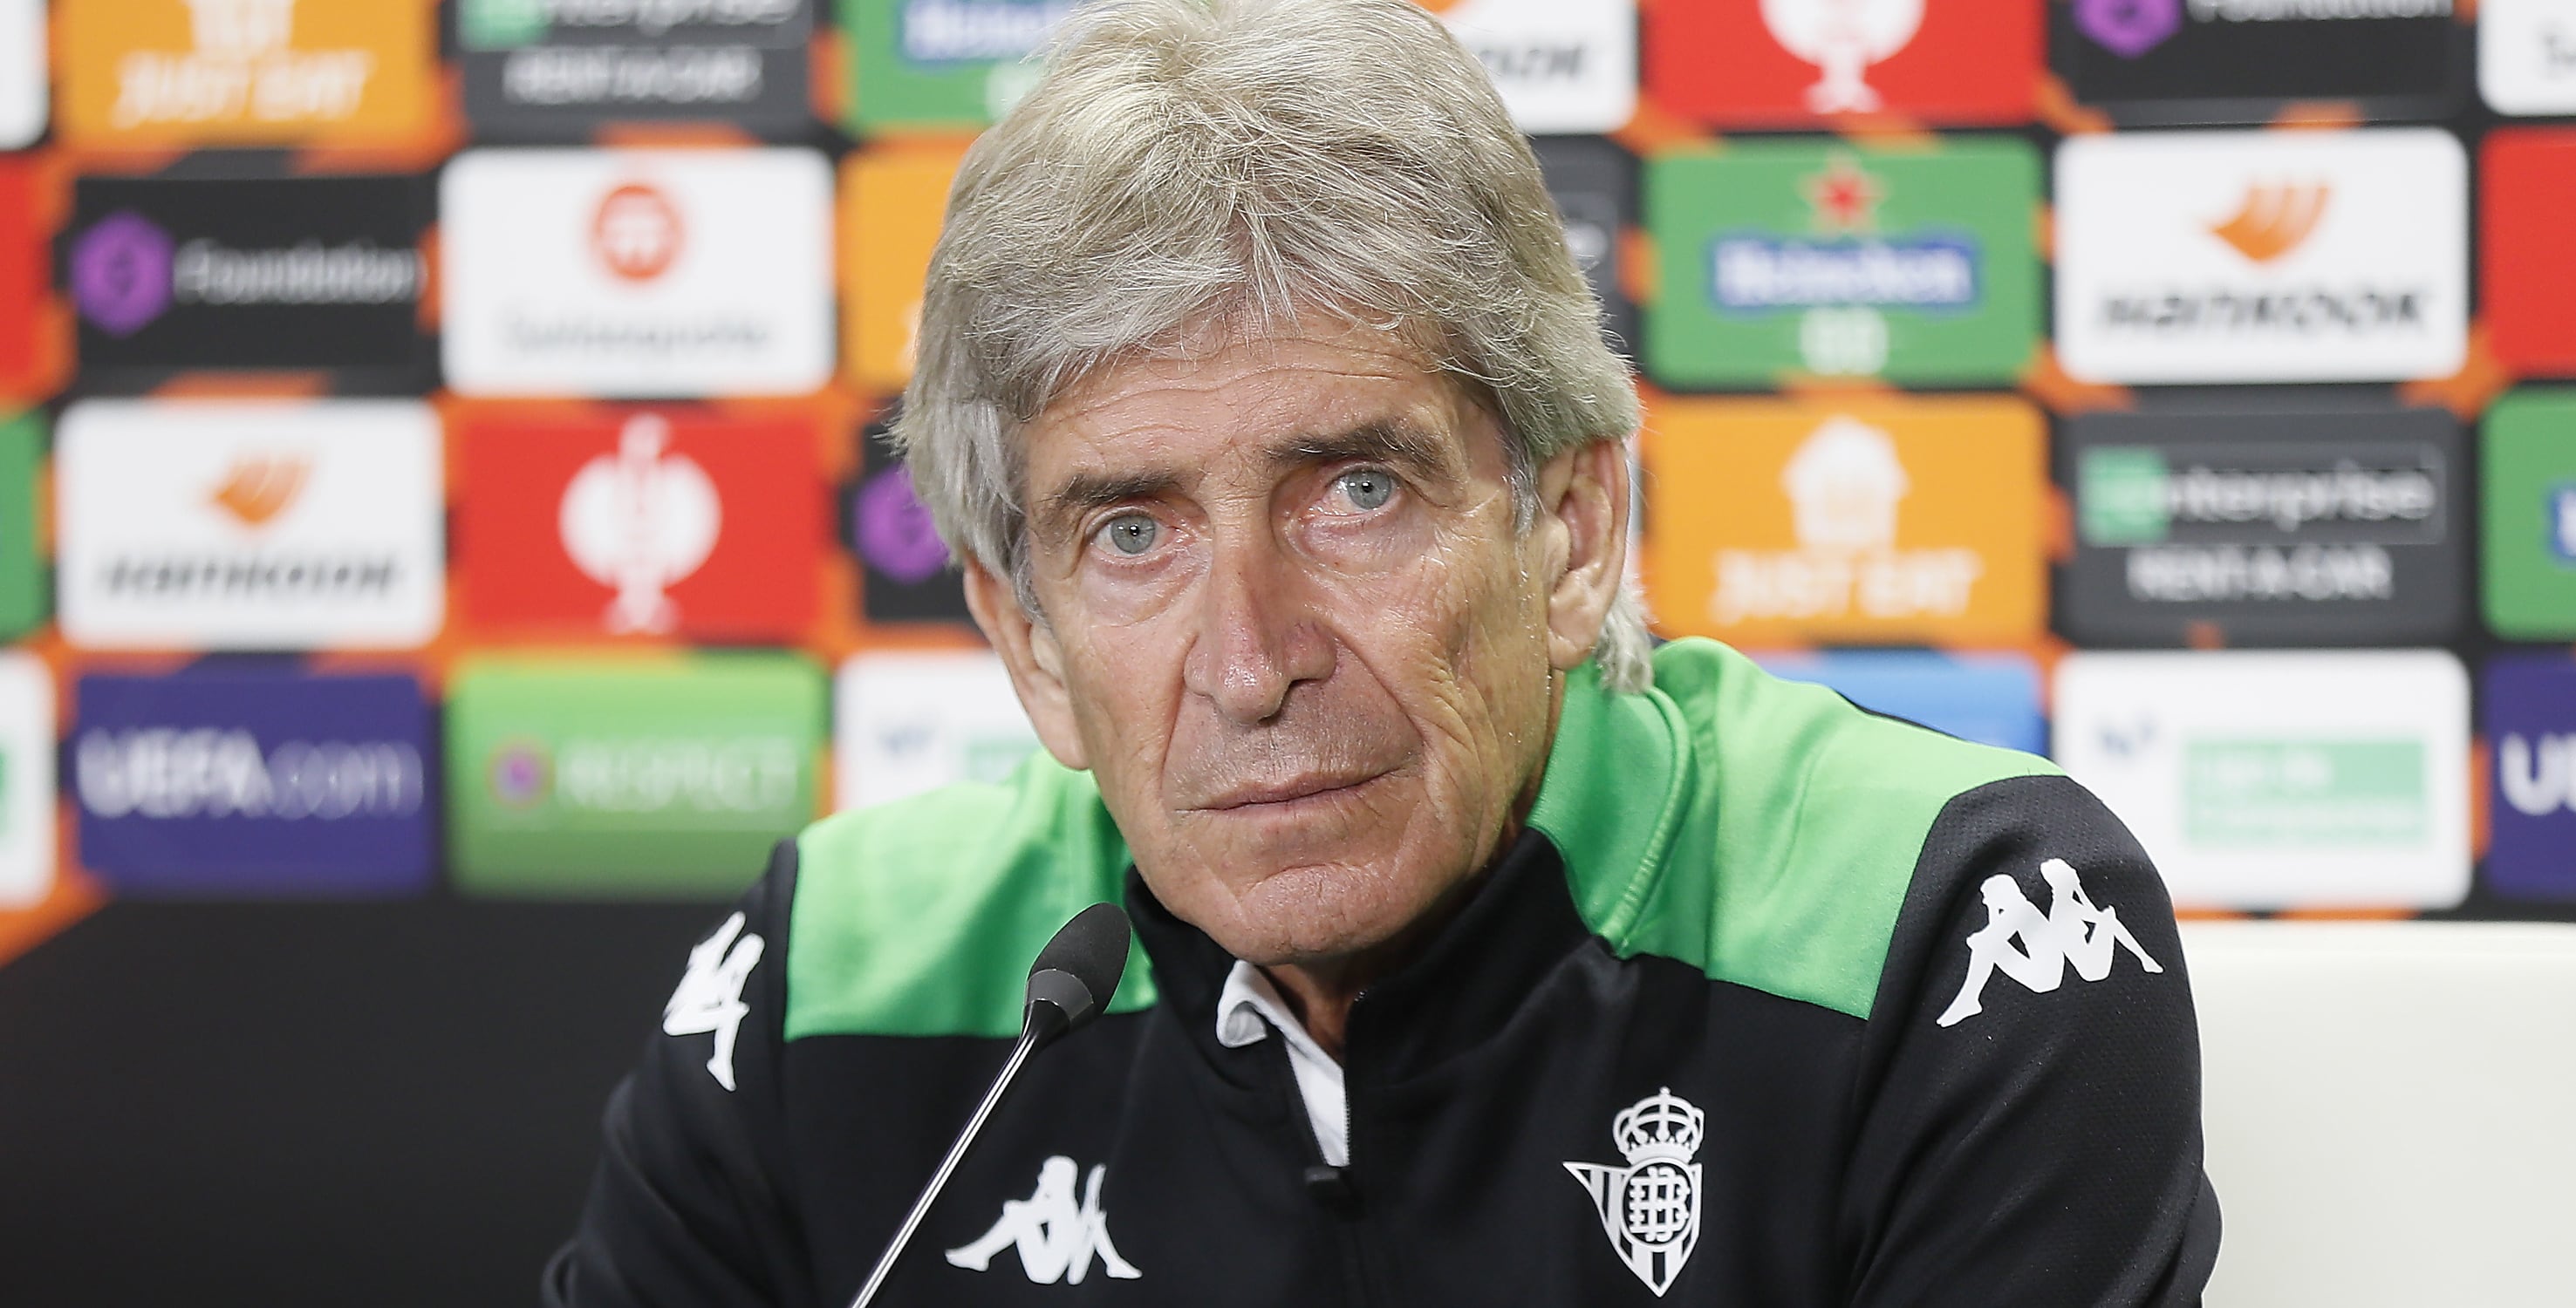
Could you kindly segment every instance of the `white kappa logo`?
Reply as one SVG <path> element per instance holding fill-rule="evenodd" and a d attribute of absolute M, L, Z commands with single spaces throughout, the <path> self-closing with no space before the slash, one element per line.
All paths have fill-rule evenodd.
<path fill-rule="evenodd" d="M 733 1055 L 741 1022 L 749 1010 L 740 996 L 766 945 L 761 935 L 743 933 L 745 914 L 736 911 L 712 936 L 692 950 L 686 971 L 665 1007 L 662 1031 L 671 1036 L 714 1034 L 714 1050 L 706 1066 L 717 1082 L 729 1092 L 736 1088 Z"/>
<path fill-rule="evenodd" d="M 1988 923 L 1965 938 L 1970 954 L 1968 971 L 1958 995 L 1936 1021 L 1944 1029 L 1980 1012 L 1982 990 L 1997 970 L 2038 994 L 2056 990 L 2068 965 L 2087 982 L 2104 980 L 2112 969 L 2118 948 L 2124 945 L 2150 974 L 2164 970 L 2120 921 L 2116 907 L 2098 907 L 2091 901 L 2072 866 L 2062 859 L 2048 859 L 2039 868 L 2052 893 L 2051 907 L 2045 915 L 2025 897 L 2012 876 L 2000 874 L 1985 879 L 1980 888 L 1988 910 Z M 2018 936 L 2021 949 L 2010 943 Z"/>
<path fill-rule="evenodd" d="M 985 1235 L 965 1246 L 944 1252 L 950 1264 L 979 1272 L 988 1270 L 995 1255 L 1015 1245 L 1026 1276 L 1035 1284 L 1079 1284 L 1085 1279 L 1096 1256 L 1111 1279 L 1140 1279 L 1141 1271 L 1121 1257 L 1111 1239 L 1099 1200 L 1106 1166 L 1092 1166 L 1077 1206 L 1075 1194 L 1076 1162 L 1058 1154 L 1041 1163 L 1036 1189 L 1027 1200 L 1004 1200 L 1001 1216 Z"/>
<path fill-rule="evenodd" d="M 1614 1250 L 1657 1297 L 1664 1296 L 1697 1244 L 1700 1227 L 1701 1165 L 1693 1160 L 1705 1130 L 1704 1112 L 1664 1088 L 1617 1114 L 1612 1125 L 1613 1142 L 1627 1160 L 1627 1167 L 1570 1161 L 1561 1165 L 1587 1190 Z"/>

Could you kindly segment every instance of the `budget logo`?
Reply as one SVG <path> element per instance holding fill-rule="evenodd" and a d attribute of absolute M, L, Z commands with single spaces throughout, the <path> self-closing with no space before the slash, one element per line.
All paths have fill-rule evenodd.
<path fill-rule="evenodd" d="M 2074 653 L 2059 662 L 2055 682 L 2055 758 L 2130 826 L 2182 906 L 2249 910 L 2370 907 L 2439 908 L 2459 903 L 2469 882 L 2468 684 L 2456 658 L 2438 650 L 2331 652 Z"/>
<path fill-rule="evenodd" d="M 45 437 L 40 417 L 26 413 L 0 422 L 0 640 L 12 639 L 43 621 L 48 605 L 47 572 L 39 523 L 40 487 L 45 457 Z"/>
<path fill-rule="evenodd" d="M 1743 643 L 2011 641 L 2036 633 L 2041 622 L 2040 535 L 2044 456 L 2037 414 L 2013 400 L 1961 399 L 1832 406 L 1772 401 L 1674 402 L 1661 407 L 1650 425 L 1647 582 L 1652 605 L 1671 628 Z"/>
<path fill-rule="evenodd" d="M 85 145 L 390 145 L 414 140 L 429 126 L 435 94 L 435 35 L 427 8 L 359 0 L 70 0 L 58 6 L 63 66 L 62 129 L 66 138 Z"/>
<path fill-rule="evenodd" d="M 2125 383 L 2384 381 L 2448 376 L 2465 358 L 2467 301 L 2466 160 L 2455 137 L 2434 128 L 2343 133 L 2120 133 L 2071 138 L 2058 148 L 2056 339 L 2066 369 L 2086 381 Z"/>
<path fill-rule="evenodd" d="M 1605 0 L 1573 6 L 1557 0 L 1451 0 L 1427 4 L 1486 68 L 1517 126 L 1537 134 L 1602 133 L 1625 125 L 1634 113 L 1637 94 L 1635 0 Z"/>
<path fill-rule="evenodd" d="M 0 149 L 17 149 L 34 143 L 45 128 L 48 97 L 47 57 L 48 47 L 44 0 L 0 0 Z"/>
<path fill-rule="evenodd" d="M 447 739 L 451 861 L 459 888 L 470 894 L 521 896 L 731 896 L 758 876 L 773 841 L 793 835 L 815 816 L 826 695 L 820 670 L 792 655 L 742 654 L 609 661 L 479 656 L 459 666 L 450 683 Z"/>
<path fill-rule="evenodd" d="M 652 4 L 564 4 L 535 0 L 463 0 L 453 6 L 466 114 L 475 124 L 556 137 L 579 136 L 606 124 L 624 121 L 720 122 L 762 133 L 786 133 L 810 124 L 808 50 L 813 17 L 811 0 L 724 0 L 720 3 Z"/>
<path fill-rule="evenodd" d="M 1926 152 L 1889 152 L 1792 142 L 1735 143 L 1719 153 L 1667 155 L 1647 167 L 1647 220 L 1661 254 L 1663 292 L 1648 314 L 1646 358 L 1654 377 L 1679 386 L 1766 384 L 1785 374 L 1868 376 L 1919 382 L 2002 382 L 2028 363 L 2039 325 L 2037 262 L 2029 216 L 2037 191 L 2037 159 L 2019 142 L 1969 141 Z"/>
<path fill-rule="evenodd" d="M 201 370 L 321 371 L 362 386 L 415 389 L 427 379 L 433 349 L 420 321 L 429 272 L 420 247 L 430 225 L 427 189 L 419 178 L 394 176 L 247 178 L 83 177 L 74 184 L 74 211 L 65 242 L 64 289 L 77 317 L 77 352 L 84 380 L 119 388 L 151 386 L 178 372 Z"/>
<path fill-rule="evenodd" d="M 2062 631 L 2087 645 L 2180 645 L 2213 633 L 2229 645 L 2432 644 L 2449 640 L 2462 622 L 2470 544 L 2454 527 L 2454 483 L 2465 452 L 2460 427 L 2447 411 L 2355 407 L 2085 414 L 2066 419 L 2060 431 L 2060 465 L 2070 470 L 2077 530 L 2074 553 L 2061 572 L 2058 609 Z"/>
<path fill-rule="evenodd" d="M 78 803 L 79 858 L 119 893 L 170 896 L 369 896 L 417 893 L 431 882 L 434 798 L 427 755 L 429 711 L 418 683 L 406 675 L 323 676 L 283 669 L 204 666 L 168 676 L 87 675 L 78 682 L 67 784 Z"/>
<path fill-rule="evenodd" d="M 1038 740 L 998 658 L 988 651 L 859 654 L 844 663 L 837 674 L 835 738 L 838 809 L 862 808 L 926 792 L 957 782 L 998 783 L 1038 751 Z"/>
<path fill-rule="evenodd" d="M 2576 0 L 2483 0 L 2477 7 L 2477 70 L 2482 98 L 2499 114 L 2520 116 L 2576 114 Z"/>
<path fill-rule="evenodd" d="M 1007 111 L 1034 81 L 1036 70 L 1029 57 L 1043 50 L 1056 28 L 1075 8 L 1072 0 L 837 0 L 838 23 L 851 46 L 848 129 L 863 136 L 890 128 L 934 126 L 979 128 Z"/>
<path fill-rule="evenodd" d="M 51 670 L 35 655 L 20 650 L 0 650 L 0 911 L 32 905 L 44 899 L 53 887 L 56 863 L 55 684 Z"/>
<path fill-rule="evenodd" d="M 2054 6 L 2056 67 L 2080 102 L 2107 108 L 2121 123 L 2263 123 L 2288 101 L 2356 100 L 2373 119 L 2442 117 L 2456 107 L 2461 91 L 2456 72 L 2468 33 L 2447 0 L 2074 0 Z M 2492 21 L 2481 4 L 2479 26 Z"/>
<path fill-rule="evenodd" d="M 803 394 L 829 379 L 832 351 L 830 176 L 819 154 L 804 149 L 684 150 L 530 150 L 471 150 L 450 163 L 441 179 L 444 355 L 449 383 L 467 396 L 565 394 L 616 397 Z"/>
<path fill-rule="evenodd" d="M 2038 668 L 2025 656 L 2005 654 L 1949 655 L 1923 651 L 1889 650 L 1765 656 L 1760 661 L 1764 669 L 1783 679 L 1821 684 L 1869 711 L 1901 718 L 1969 741 L 2032 753 L 2046 751 Z"/>
<path fill-rule="evenodd" d="M 810 421 L 796 418 L 735 418 L 681 411 L 631 410 L 586 418 L 516 417 L 506 412 L 470 412 L 460 420 L 460 464 L 468 489 L 456 510 L 463 616 L 479 630 L 532 635 L 674 636 L 724 640 L 794 640 L 811 624 L 817 607 L 819 558 L 828 533 L 817 435 Z"/>
<path fill-rule="evenodd" d="M 2044 43 L 2040 11 L 2032 6 L 2000 4 L 1959 5 L 1907 0 L 1748 0 L 1744 3 L 1660 5 L 1648 8 L 1645 77 L 1648 93 L 1666 109 L 1721 127 L 1796 126 L 1853 114 L 1887 114 L 1941 124 L 2006 124 L 2030 118 Z"/>
<path fill-rule="evenodd" d="M 2480 519 L 2482 599 L 2487 625 L 2508 640 L 2564 640 L 2576 636 L 2576 389 L 2522 389 L 2508 395 L 2490 407 L 2483 429 Z"/>
<path fill-rule="evenodd" d="M 2485 885 L 2500 896 L 2530 899 L 2576 900 L 2576 787 L 2576 664 L 2563 653 L 2498 655 L 2487 662 L 2482 680 L 2482 732 L 2492 756 L 2491 828 L 2485 863 Z"/>
<path fill-rule="evenodd" d="M 83 401 L 63 416 L 56 453 L 60 623 L 72 643 L 99 649 L 229 649 L 408 648 L 427 642 L 442 626 L 445 592 L 442 446 L 437 416 L 418 402 Z"/>
<path fill-rule="evenodd" d="M 2576 294 L 2576 268 L 2566 256 L 2566 215 L 2576 204 L 2576 133 L 2561 129 L 2512 128 L 2490 132 L 2481 149 L 2480 188 L 2481 310 L 2497 360 L 2516 373 L 2546 376 L 2576 374 L 2576 322 L 2571 322 L 2566 306 Z"/>
<path fill-rule="evenodd" d="M 852 550 L 861 565 L 861 610 L 869 623 L 935 621 L 969 624 L 973 620 L 963 598 L 962 581 L 927 506 L 918 498 L 907 467 L 892 453 L 883 423 L 871 423 L 861 435 L 862 461 L 860 480 L 849 496 L 846 521 Z"/>

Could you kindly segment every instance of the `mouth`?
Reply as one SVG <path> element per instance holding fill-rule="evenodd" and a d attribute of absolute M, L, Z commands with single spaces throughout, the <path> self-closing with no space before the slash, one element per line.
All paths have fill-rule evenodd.
<path fill-rule="evenodd" d="M 1242 785 L 1229 790 L 1200 806 L 1203 811 L 1244 815 L 1287 812 L 1303 807 L 1327 805 L 1346 798 L 1384 777 L 1384 772 L 1357 775 L 1341 774 L 1299 776 L 1276 782 Z"/>

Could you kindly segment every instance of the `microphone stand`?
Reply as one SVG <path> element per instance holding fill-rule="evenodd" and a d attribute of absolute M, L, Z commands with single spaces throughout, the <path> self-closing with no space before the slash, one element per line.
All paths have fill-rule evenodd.
<path fill-rule="evenodd" d="M 1004 1066 L 918 1198 L 852 1304 L 851 1308 L 868 1308 L 944 1186 L 1030 1056 L 1041 1046 L 1067 1031 L 1071 1023 L 1064 1010 L 1050 1001 L 1032 998 L 1024 1014 L 1024 1028 Z"/>

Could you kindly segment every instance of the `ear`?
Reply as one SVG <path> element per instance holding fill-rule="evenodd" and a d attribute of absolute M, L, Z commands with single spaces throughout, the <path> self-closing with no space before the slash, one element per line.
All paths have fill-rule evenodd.
<path fill-rule="evenodd" d="M 1062 654 L 1052 633 L 1024 610 L 1013 587 L 970 557 L 963 565 L 965 596 L 970 612 L 1003 662 L 1018 697 L 1045 748 L 1061 764 L 1077 771 L 1089 767 L 1062 674 Z"/>
<path fill-rule="evenodd" d="M 1541 467 L 1537 480 L 1542 523 L 1561 544 L 1563 558 L 1555 571 L 1548 597 L 1547 627 L 1551 665 L 1569 671 L 1589 658 L 1623 584 L 1631 499 L 1629 464 L 1624 442 L 1602 438 L 1557 454 Z"/>

